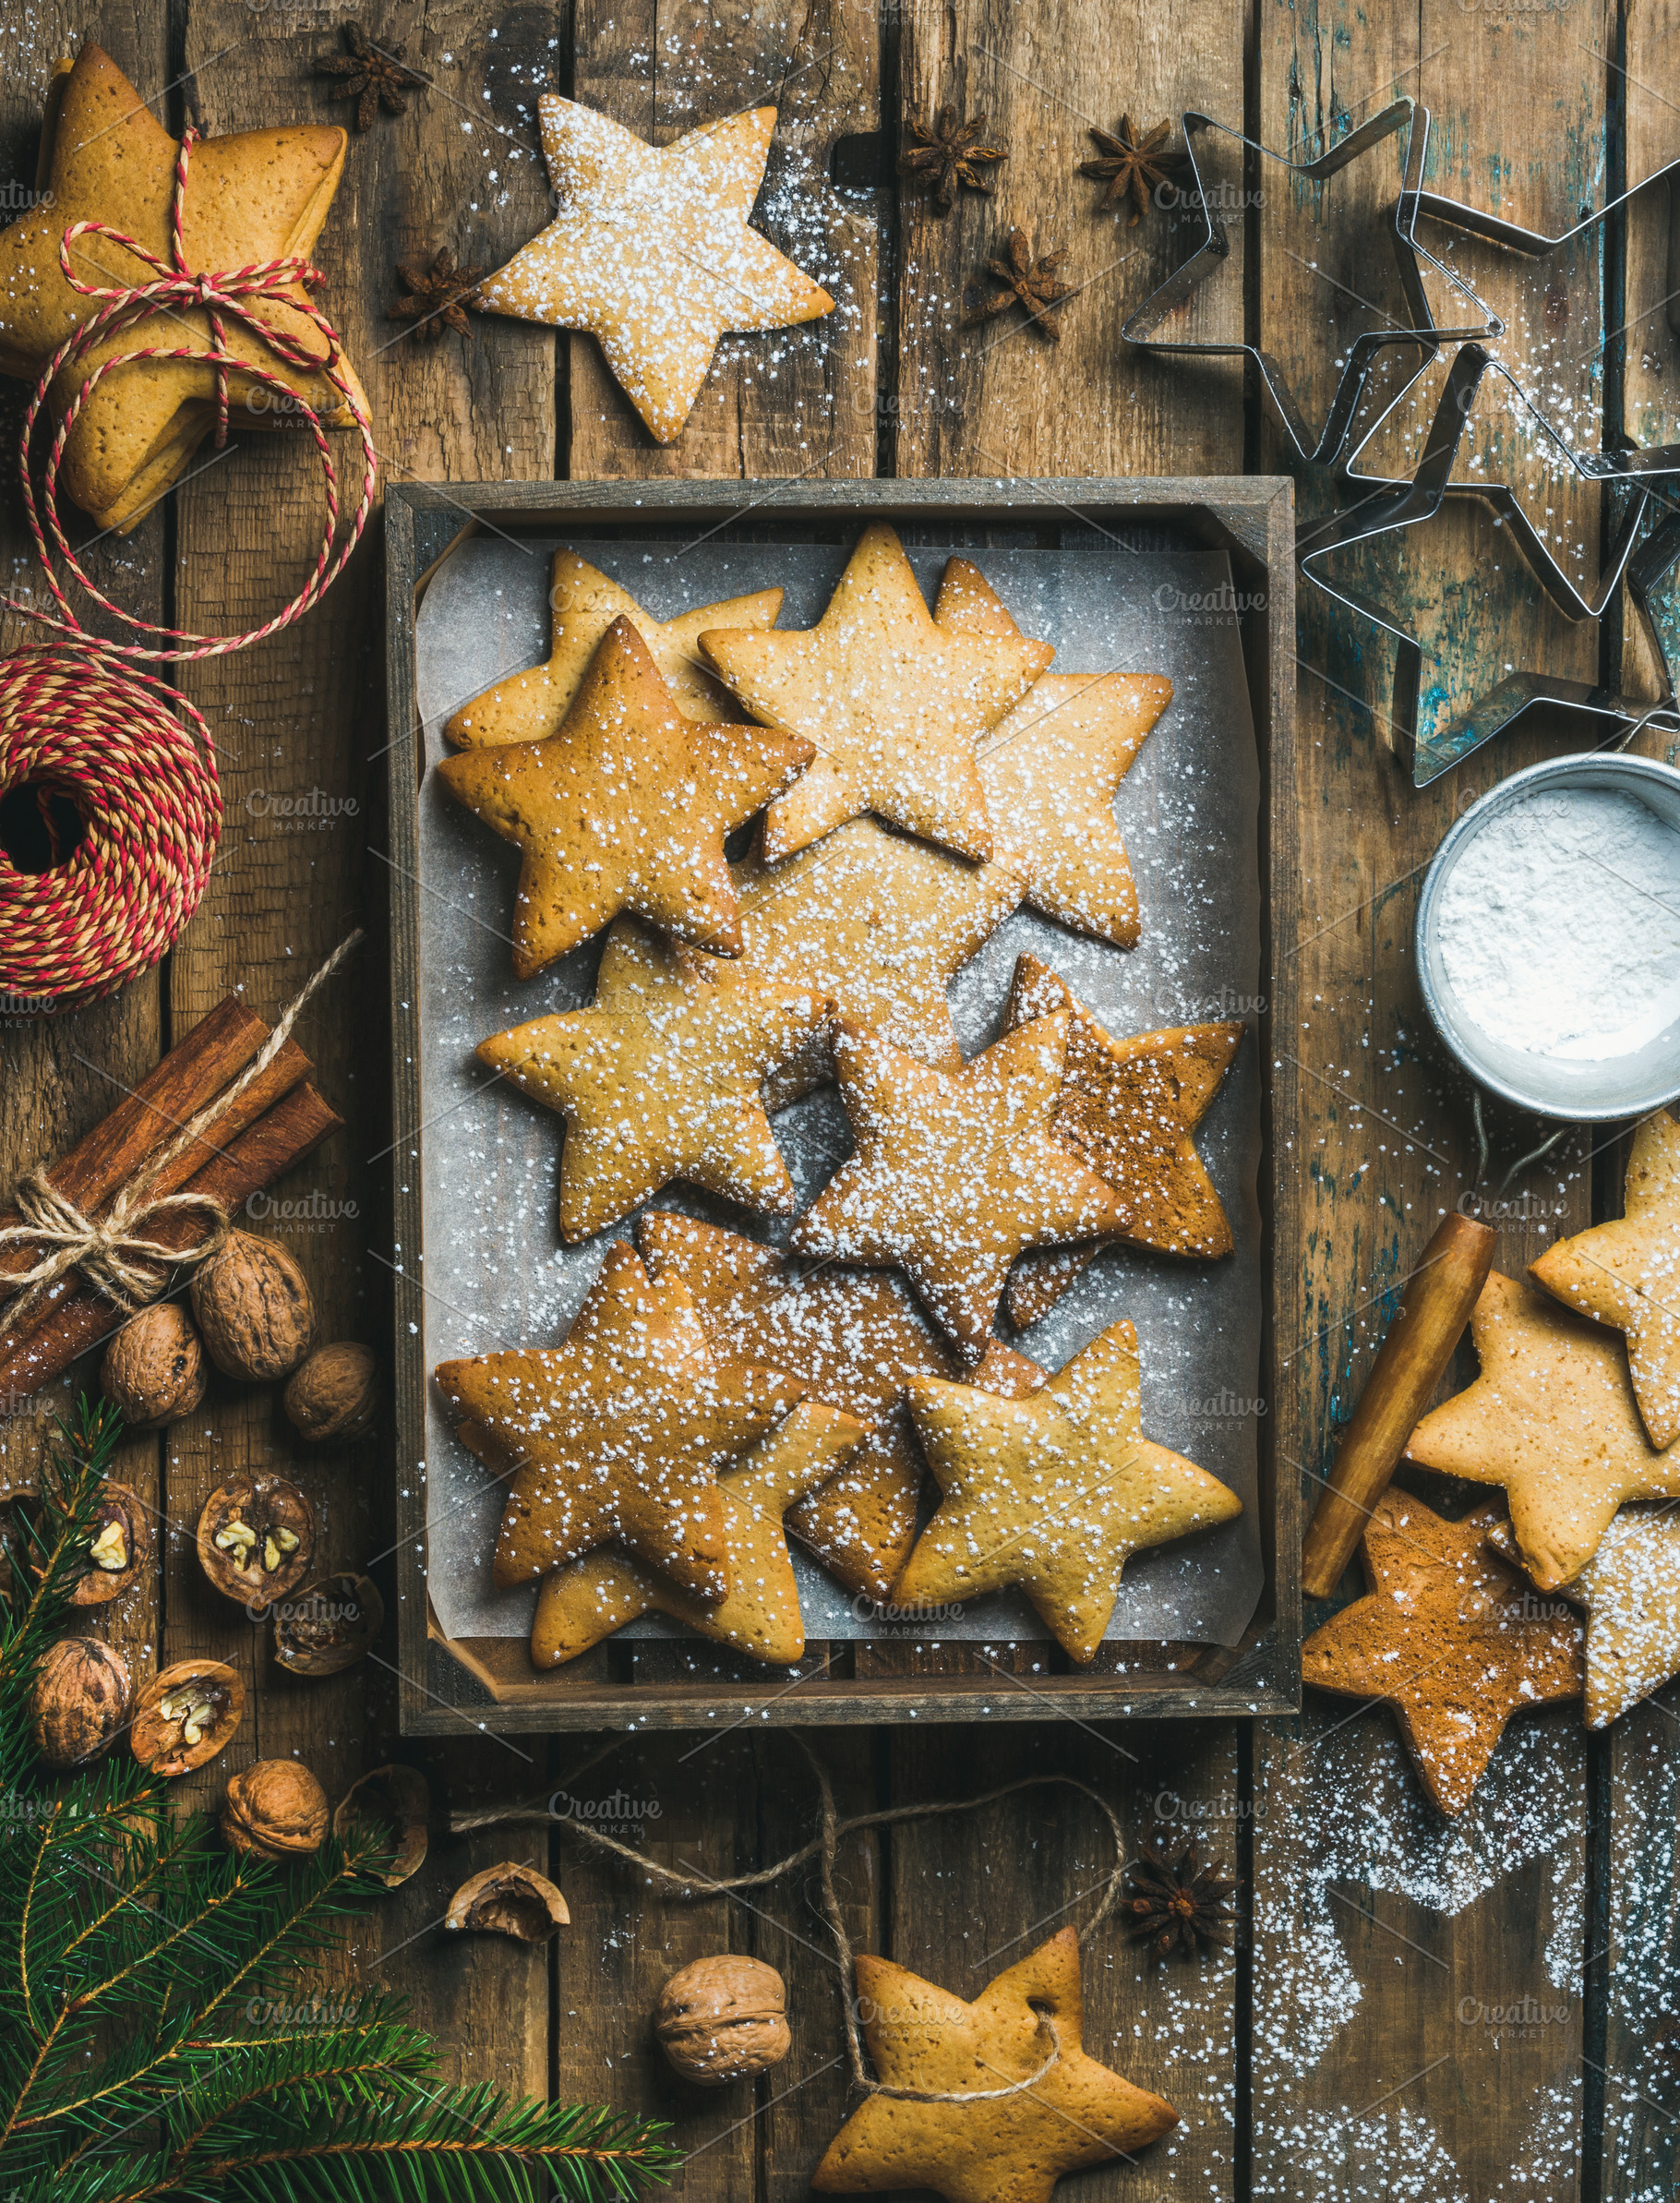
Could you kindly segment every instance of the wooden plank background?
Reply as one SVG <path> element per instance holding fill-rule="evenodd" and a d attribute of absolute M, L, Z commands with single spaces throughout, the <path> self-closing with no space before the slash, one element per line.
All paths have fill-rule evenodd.
<path fill-rule="evenodd" d="M 1096 215 L 1085 132 L 1201 106 L 1305 159 L 1401 91 L 1433 106 L 1432 185 L 1547 227 L 1673 155 L 1675 0 L 1551 8 L 1209 0 L 1192 11 L 1135 0 L 810 0 L 803 9 L 590 0 L 487 12 L 449 0 L 372 0 L 360 19 L 433 78 L 407 113 L 355 138 L 320 250 L 330 310 L 369 389 L 387 479 L 1228 472 L 1284 463 L 1239 365 L 1138 357 L 1117 329 L 1183 247 L 1164 219 Z M 1091 1730 L 1065 1719 L 977 1740 L 952 1730 L 824 1736 L 843 1812 L 954 1795 L 1028 1772 L 1073 1772 L 1115 1799 L 1134 1836 L 1164 1813 L 1238 1861 L 1249 1934 L 1238 1954 L 1158 1971 L 1116 1934 L 1086 1953 L 1087 2043 L 1182 2111 L 1183 2127 L 1143 2163 L 1081 2176 L 1086 2197 L 1656 2198 L 1673 2186 L 1676 2117 L 1674 1692 L 1590 1743 L 1564 1711 L 1513 1732 L 1462 1829 L 1422 1809 L 1386 1715 L 1311 1702 L 1296 1721 Z M 190 1426 L 125 1448 L 122 1473 L 159 1506 L 162 1587 L 105 1622 L 138 1668 L 202 1651 L 237 1662 L 254 1689 L 244 1734 L 182 1793 L 210 1804 L 235 1765 L 296 1752 L 333 1794 L 392 1751 L 428 1768 L 438 1822 L 426 1868 L 359 1931 L 351 1963 L 409 1997 L 455 2076 L 664 2111 L 691 2150 L 683 2193 L 742 2203 L 798 2193 L 847 2107 L 836 1971 L 802 1884 L 740 1904 L 678 1905 L 580 1850 L 560 1823 L 606 1800 L 661 1861 L 718 1869 L 761 1863 L 809 1832 L 809 1785 L 786 1740 L 472 1740 L 420 1752 L 393 1735 L 391 1675 L 373 1666 L 313 1685 L 276 1677 L 258 1631 L 203 1588 L 190 1543 L 204 1496 L 234 1469 L 293 1455 L 272 1398 L 220 1386 Z M 308 1171 L 329 1210 L 292 1237 L 332 1334 L 381 1339 L 390 1323 L 390 1112 L 382 1077 L 380 585 L 371 540 L 322 608 L 274 642 L 191 677 L 220 746 L 229 825 L 206 903 L 161 974 L 70 1022 L 0 1028 L 0 1173 L 60 1150 L 230 987 L 270 1016 L 356 921 L 375 935 L 300 1034 L 349 1130 Z M 1511 740 L 1416 795 L 1386 752 L 1387 669 L 1369 633 L 1303 602 L 1294 819 L 1310 915 L 1297 954 L 1314 1015 L 1277 1042 L 1302 1165 L 1297 1301 L 1276 1311 L 1305 1479 L 1322 1475 L 1402 1282 L 1444 1207 L 1494 1196 L 1527 1135 L 1497 1118 L 1482 1186 L 1466 1102 L 1423 1029 L 1408 945 L 1419 869 L 1467 797 L 1547 746 Z M 589 341 L 477 317 L 472 343 L 393 344 L 394 260 L 450 246 L 463 262 L 498 266 L 546 217 L 534 101 L 552 86 L 658 139 L 750 102 L 777 102 L 782 121 L 759 219 L 835 292 L 841 313 L 777 344 L 727 341 L 683 442 L 660 452 L 640 432 Z M 853 1937 L 967 1993 L 1050 1920 L 1081 1917 L 1104 1854 L 1082 1808 L 1051 1795 L 849 1845 L 841 1872 Z M 312 8 L 0 0 L 9 61 L 0 94 L 5 173 L 32 183 L 40 95 L 57 54 L 97 36 L 166 124 L 224 131 L 336 114 L 309 65 L 338 43 L 338 18 Z M 93 571 L 134 608 L 206 630 L 250 625 L 288 596 L 312 558 L 318 489 L 300 447 L 241 435 L 233 452 L 129 536 L 99 545 Z M 1674 433 L 1665 202 L 1645 202 L 1555 266 L 1454 251 L 1527 348 L 1645 444 Z M 1398 179 L 1394 142 L 1320 194 L 1251 166 L 1230 259 L 1181 318 L 1185 334 L 1262 341 L 1288 363 L 1310 411 L 1326 401 L 1348 298 L 1375 278 L 1372 223 Z M 1458 500 L 1410 540 L 1347 554 L 1346 573 L 1414 613 L 1435 695 L 1462 703 L 1517 665 L 1650 681 L 1637 633 L 1567 628 L 1506 559 L 1486 512 Z M 763 1956 L 788 1978 L 794 2051 L 750 2095 L 684 2090 L 648 2051 L 646 2011 L 670 1967 L 722 1946 Z M 890 184 L 898 119 L 954 101 L 1010 145 L 994 199 L 966 194 L 946 221 Z M 508 1855 L 553 1863 L 574 1921 L 547 1954 L 438 1932 L 449 1893 L 469 1872 Z M 960 322 L 965 288 L 1012 223 L 1069 254 L 1064 341 Z M 1500 1259 L 1507 1270 L 1618 1198 L 1620 1153 L 1575 1141 L 1507 1187 Z M 320 1508 L 328 1563 L 390 1569 L 393 1463 L 379 1439 L 300 1472 Z M 556 1828 L 444 1836 L 446 1808 L 553 1800 Z M 5 1477 L 27 1481 L 39 1426 L 13 1415 L 0 1431 Z M 1 550 L 13 586 L 30 586 L 29 545 L 9 488 Z M 316 791 L 326 824 L 294 834 L 267 798 Z M 1563 516 L 1590 569 L 1602 528 L 1578 498 Z M 1303 529 L 1328 507 L 1317 478 L 1300 484 Z M 1603 316 L 1633 326 L 1600 355 Z"/>

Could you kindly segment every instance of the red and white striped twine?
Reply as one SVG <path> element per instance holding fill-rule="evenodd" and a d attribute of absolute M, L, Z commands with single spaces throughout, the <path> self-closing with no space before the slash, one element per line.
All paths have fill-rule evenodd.
<path fill-rule="evenodd" d="M 57 613 L 13 602 L 57 638 L 0 658 L 0 798 L 29 783 L 47 819 L 54 793 L 69 800 L 86 828 L 77 848 L 50 870 L 26 873 L 0 848 L 0 1009 L 56 1013 L 102 998 L 155 963 L 167 950 L 202 897 L 221 830 L 222 809 L 213 743 L 200 713 L 176 687 L 143 665 L 215 657 L 264 640 L 301 618 L 339 575 L 361 535 L 372 506 L 378 463 L 369 420 L 345 368 L 340 339 L 313 304 L 286 295 L 293 286 L 319 286 L 323 276 L 301 255 L 214 274 L 188 269 L 184 251 L 183 213 L 191 150 L 199 134 L 188 128 L 179 145 L 171 205 L 171 265 L 110 225 L 84 221 L 67 227 L 60 242 L 60 268 L 76 292 L 106 303 L 61 346 L 41 373 L 22 427 L 20 459 L 25 513 Z M 216 369 L 216 446 L 226 443 L 230 368 L 275 395 L 312 434 L 325 476 L 327 523 L 311 578 L 291 603 L 262 626 L 233 637 L 200 635 L 151 623 L 120 608 L 94 585 L 65 536 L 57 511 L 59 468 L 71 428 L 106 373 L 138 361 L 208 363 Z M 38 499 L 30 464 L 34 428 L 55 379 L 100 343 L 158 314 L 203 309 L 210 318 L 212 346 L 146 347 L 122 352 L 94 365 L 73 396 L 50 444 Z M 340 543 L 339 480 L 321 418 L 281 375 L 227 350 L 227 321 L 242 326 L 284 366 L 324 377 L 341 394 L 360 433 L 364 463 L 360 500 Z M 70 267 L 71 244 L 90 233 L 125 248 L 157 271 L 155 280 L 129 289 L 82 283 Z M 54 566 L 54 556 L 91 600 L 157 645 L 115 643 L 90 634 L 76 616 Z M 326 348 L 318 356 L 300 339 L 264 321 L 246 301 L 276 300 L 311 324 Z"/>

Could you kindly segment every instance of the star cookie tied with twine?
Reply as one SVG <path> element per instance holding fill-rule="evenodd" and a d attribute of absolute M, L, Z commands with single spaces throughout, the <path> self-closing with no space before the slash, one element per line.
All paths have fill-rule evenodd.
<path fill-rule="evenodd" d="M 1069 1015 L 1059 1011 L 1008 1034 L 954 1075 L 925 1065 L 875 1033 L 842 1022 L 834 1045 L 840 1091 L 858 1149 L 796 1225 L 789 1246 L 796 1254 L 904 1269 L 931 1313 L 957 1342 L 966 1362 L 977 1362 L 990 1342 L 994 1313 L 1013 1259 L 1031 1247 L 1091 1237 L 1121 1227 L 1124 1212 L 1116 1196 L 1055 1134 L 1053 1122 L 1063 1077 Z"/>
<path fill-rule="evenodd" d="M 436 769 L 450 795 L 522 851 L 512 941 L 514 974 L 528 979 L 627 910 L 686 942 L 734 957 L 742 947 L 739 916 L 724 847 L 725 837 L 785 787 L 815 751 L 803 738 L 754 726 L 705 724 L 682 716 L 635 625 L 620 615 L 611 621 L 558 730 L 544 740 L 500 743 L 444 757 Z"/>
<path fill-rule="evenodd" d="M 573 1245 L 618 1222 L 675 1178 L 772 1215 L 792 1213 L 796 1192 L 760 1097 L 762 1082 L 828 1023 L 829 1002 L 810 985 L 763 978 L 739 961 L 713 957 L 662 939 L 633 920 L 619 920 L 606 937 L 591 1008 L 542 1017 L 486 1040 L 476 1048 L 479 1060 L 567 1120 L 558 1186 L 559 1236 Z"/>
<path fill-rule="evenodd" d="M 701 649 L 728 687 L 756 719 L 809 741 L 819 756 L 789 791 L 770 804 L 764 823 L 762 854 L 774 864 L 866 812 L 980 861 L 995 854 L 992 825 L 974 744 L 1018 702 L 1054 656 L 1052 645 L 1025 638 L 1010 620 L 1009 633 L 953 627 L 945 618 L 945 588 L 931 616 L 897 535 L 881 523 L 865 529 L 817 626 L 808 631 L 706 630 Z M 965 596 L 986 585 L 969 561 L 956 560 L 947 567 L 946 586 Z"/>
<path fill-rule="evenodd" d="M 540 1669 L 563 1665 L 647 1612 L 666 1615 L 703 1637 L 766 1663 L 789 1666 L 801 1658 L 805 1643 L 803 1616 L 784 1529 L 785 1511 L 837 1471 L 865 1436 L 862 1425 L 826 1404 L 806 1400 L 735 1466 L 720 1473 L 726 1593 L 715 1604 L 702 1600 L 629 1556 L 606 1547 L 542 1579 L 531 1642 L 532 1663 Z"/>
<path fill-rule="evenodd" d="M 668 444 L 682 431 L 725 331 L 759 332 L 803 323 L 833 311 L 834 300 L 748 223 L 767 161 L 777 110 L 764 106 L 703 125 L 663 148 L 652 147 L 603 114 L 550 92 L 538 100 L 544 153 L 558 210 L 554 222 L 482 286 L 484 310 L 594 333 L 612 372 L 655 440 Z"/>
<path fill-rule="evenodd" d="M 1471 1335 L 1482 1367 L 1477 1381 L 1422 1418 L 1408 1443 L 1405 1458 L 1422 1466 L 1505 1488 L 1522 1563 L 1541 1589 L 1550 1591 L 1569 1583 L 1592 1558 L 1620 1505 L 1643 1499 L 1680 1499 L 1680 1443 L 1660 1450 L 1650 1445 L 1639 1414 L 1622 1341 L 1597 1324 L 1571 1315 L 1545 1296 L 1496 1271 L 1490 1275 L 1471 1316 Z"/>
<path fill-rule="evenodd" d="M 1140 1368 L 1135 1328 L 1124 1320 L 1111 1325 L 1030 1397 L 1007 1401 L 961 1383 L 920 1379 L 906 1388 L 910 1412 L 942 1498 L 895 1585 L 894 1603 L 906 1608 L 959 1604 L 1014 1585 L 1022 1587 L 1069 1657 L 1086 1665 L 1094 1658 L 1114 1609 L 1123 1564 L 1134 1553 L 1234 1519 L 1242 1510 L 1237 1495 L 1193 1462 L 1148 1440 L 1142 1433 Z"/>
<path fill-rule="evenodd" d="M 915 1539 L 925 1466 L 907 1414 L 906 1390 L 916 1380 L 955 1377 L 960 1365 L 920 1312 L 903 1280 L 888 1272 L 802 1266 L 753 1241 L 669 1211 L 651 1211 L 637 1221 L 637 1246 L 654 1277 L 678 1277 L 689 1291 L 712 1350 L 720 1359 L 766 1362 L 809 1386 L 810 1394 L 858 1418 L 865 1435 L 842 1467 L 791 1508 L 787 1521 L 795 1535 L 849 1592 L 887 1603 Z M 967 1379 L 973 1385 L 1013 1398 L 1042 1386 L 1046 1375 L 1038 1366 L 995 1339 Z"/>
<path fill-rule="evenodd" d="M 1388 1702 L 1426 1791 L 1442 1813 L 1461 1812 L 1515 1712 L 1578 1697 L 1584 1686 L 1580 1619 L 1560 1600 L 1536 1602 L 1518 1574 L 1487 1548 L 1504 1515 L 1489 1502 L 1457 1523 L 1447 1521 L 1408 1494 L 1392 1487 L 1375 1504 L 1361 1544 L 1369 1590 L 1309 1637 L 1302 1648 L 1303 1680 L 1338 1694 Z"/>
<path fill-rule="evenodd" d="M 715 1474 L 735 1463 L 799 1403 L 806 1388 L 774 1371 L 714 1359 L 684 1288 L 674 1280 L 652 1281 L 632 1249 L 621 1244 L 609 1246 L 597 1278 L 560 1348 L 518 1349 L 440 1364 L 433 1374 L 466 1445 L 509 1484 L 495 1559 L 495 1580 L 501 1588 L 534 1579 L 612 1540 L 697 1595 L 716 1601 L 729 1592 L 723 1504 Z"/>

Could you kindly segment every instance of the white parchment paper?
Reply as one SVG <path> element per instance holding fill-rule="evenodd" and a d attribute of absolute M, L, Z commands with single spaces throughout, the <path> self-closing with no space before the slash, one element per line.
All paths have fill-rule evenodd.
<path fill-rule="evenodd" d="M 956 980 L 952 1006 L 966 1054 L 995 1038 L 1015 957 L 1026 949 L 1051 964 L 1114 1035 L 1205 1018 L 1245 1017 L 1251 1030 L 1196 1139 L 1230 1218 L 1236 1250 L 1223 1264 L 1185 1264 L 1144 1253 L 1106 1251 L 1020 1347 L 1052 1371 L 1120 1316 L 1138 1327 L 1146 1434 L 1194 1458 L 1240 1494 L 1243 1515 L 1211 1534 L 1134 1558 L 1126 1567 L 1109 1636 L 1234 1643 L 1263 1584 L 1256 1512 L 1262 1270 L 1256 1179 L 1260 1161 L 1258 768 L 1227 558 L 1171 534 L 1121 542 L 1094 529 L 1072 548 L 973 548 L 956 541 L 908 553 L 930 601 L 950 554 L 973 557 L 1026 632 L 1057 644 L 1053 672 L 1158 671 L 1170 676 L 1175 697 L 1123 782 L 1115 806 L 1138 882 L 1144 935 L 1131 953 L 1080 936 L 1025 910 L 1011 917 Z M 420 1250 L 425 1363 L 560 1340 L 599 1269 L 604 1241 L 563 1248 L 555 1229 L 562 1119 L 497 1083 L 474 1058 L 476 1041 L 507 1026 L 590 1001 L 598 946 L 582 947 L 525 983 L 511 977 L 508 934 L 519 855 L 445 796 L 435 771 L 445 717 L 488 684 L 547 656 L 551 542 L 479 536 L 459 546 L 430 582 L 416 624 L 418 697 L 426 752 L 419 801 L 424 1247 Z M 564 539 L 663 619 L 699 604 L 780 584 L 787 592 L 779 625 L 806 628 L 819 618 L 848 556 L 845 544 L 596 541 Z M 535 1588 L 499 1593 L 490 1580 L 501 1489 L 456 1437 L 434 1396 L 428 1403 L 428 1590 L 450 1637 L 525 1635 Z M 1003 1593 L 933 1625 L 878 1619 L 794 1547 L 809 1636 L 1029 1641 L 1049 1634 L 1024 1595 Z M 778 1114 L 774 1126 L 805 1206 L 851 1149 L 836 1094 L 827 1088 Z M 763 1240 L 785 1239 L 786 1229 L 673 1186 L 656 1199 Z M 674 1625 L 651 1617 L 630 1633 L 679 1635 Z"/>

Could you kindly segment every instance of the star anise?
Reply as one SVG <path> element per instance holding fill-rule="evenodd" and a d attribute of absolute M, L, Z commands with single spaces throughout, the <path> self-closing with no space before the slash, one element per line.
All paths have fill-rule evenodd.
<path fill-rule="evenodd" d="M 1153 1841 L 1139 1843 L 1139 1856 L 1128 1865 L 1134 1891 L 1129 1900 L 1134 1937 L 1148 1940 L 1153 1958 L 1165 1958 L 1177 1938 L 1188 1953 L 1196 1956 L 1202 1944 L 1230 1943 L 1234 1937 L 1235 1924 L 1228 1901 L 1241 1884 L 1222 1874 L 1222 1861 L 1215 1860 L 1204 1869 L 1199 1863 L 1196 1838 L 1187 1839 L 1175 1860 L 1169 1857 L 1170 1838 L 1159 1831 Z"/>
<path fill-rule="evenodd" d="M 1129 197 L 1133 210 L 1128 226 L 1134 226 L 1139 218 L 1148 212 L 1153 190 L 1182 171 L 1182 161 L 1163 151 L 1170 137 L 1170 124 L 1164 120 L 1140 138 L 1134 133 L 1129 115 L 1122 114 L 1115 135 L 1092 126 L 1087 133 L 1098 147 L 1100 156 L 1079 163 L 1078 174 L 1106 182 L 1107 187 L 1099 202 L 1099 211 L 1117 207 Z"/>
<path fill-rule="evenodd" d="M 473 268 L 457 268 L 450 251 L 442 247 L 428 266 L 417 261 L 397 262 L 396 273 L 409 295 L 390 308 L 388 318 L 412 323 L 405 334 L 417 333 L 436 341 L 447 327 L 470 339 L 472 332 L 464 308 L 482 282 L 486 271 Z"/>
<path fill-rule="evenodd" d="M 964 315 L 966 326 L 988 319 L 1018 304 L 1026 309 L 1029 324 L 1051 342 L 1060 342 L 1061 330 L 1053 316 L 1062 302 L 1074 295 L 1074 288 L 1054 279 L 1066 255 L 1062 249 L 1034 259 L 1029 237 L 1018 228 L 1011 228 L 1006 243 L 1004 258 L 989 258 L 983 271 L 1001 288 L 985 296 Z"/>
<path fill-rule="evenodd" d="M 407 113 L 405 93 L 412 89 L 429 86 L 430 79 L 403 65 L 403 45 L 380 45 L 369 41 L 359 24 L 350 21 L 342 26 L 345 53 L 314 61 L 315 74 L 342 78 L 342 86 L 330 96 L 335 99 L 354 99 L 358 102 L 355 119 L 357 131 L 366 131 L 373 125 L 381 105 L 395 115 Z"/>
<path fill-rule="evenodd" d="M 955 105 L 942 106 L 930 128 L 911 119 L 906 125 L 910 143 L 899 154 L 897 168 L 901 177 L 931 179 L 934 208 L 942 216 L 950 211 L 960 186 L 990 197 L 993 188 L 979 173 L 978 165 L 1007 160 L 1007 148 L 983 142 L 988 118 L 982 114 L 970 121 L 964 120 Z"/>

